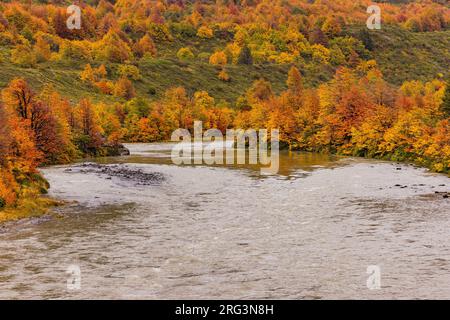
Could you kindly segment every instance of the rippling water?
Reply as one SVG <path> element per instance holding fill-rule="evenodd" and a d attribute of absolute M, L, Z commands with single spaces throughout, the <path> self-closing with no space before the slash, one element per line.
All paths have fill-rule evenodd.
<path fill-rule="evenodd" d="M 386 162 L 303 153 L 281 153 L 279 175 L 261 177 L 257 166 L 171 166 L 168 144 L 129 144 L 133 156 L 96 160 L 105 164 L 122 164 L 129 169 L 163 173 L 165 181 L 144 186 L 116 177 L 67 170 L 70 166 L 45 168 L 43 172 L 52 185 L 51 196 L 74 202 L 60 209 L 60 216 L 41 223 L 27 222 L 10 228 L 0 235 L 0 299 L 31 298 L 136 298 L 140 299 L 263 298 L 315 299 L 342 298 L 450 298 L 450 200 L 435 192 L 449 191 L 450 181 L 447 176 L 428 173 L 423 169 Z M 67 267 L 78 264 L 81 271 L 81 290 L 67 290 Z M 381 268 L 381 289 L 368 290 L 366 269 L 370 264 Z"/>

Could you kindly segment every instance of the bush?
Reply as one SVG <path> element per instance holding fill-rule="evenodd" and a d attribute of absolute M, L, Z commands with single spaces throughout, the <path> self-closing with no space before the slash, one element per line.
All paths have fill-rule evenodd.
<path fill-rule="evenodd" d="M 210 53 L 206 52 L 202 52 L 198 54 L 197 57 L 200 61 L 204 62 L 208 62 L 210 57 Z"/>
<path fill-rule="evenodd" d="M 114 92 L 114 85 L 112 82 L 108 81 L 100 81 L 95 83 L 95 86 L 99 89 L 101 93 L 110 95 L 111 94 Z"/>
<path fill-rule="evenodd" d="M 124 77 L 123 77 L 119 79 L 114 88 L 114 95 L 118 97 L 121 97 L 127 100 L 133 99 L 132 98 L 136 95 L 135 90 L 131 82 L 131 81 Z"/>
<path fill-rule="evenodd" d="M 223 70 L 219 73 L 218 78 L 221 80 L 226 82 L 230 81 L 230 78 L 228 74 L 225 70 Z"/>
<path fill-rule="evenodd" d="M 120 65 L 118 68 L 118 73 L 120 77 L 124 77 L 129 78 L 136 81 L 141 79 L 141 76 L 139 70 L 136 66 L 132 65 Z"/>
<path fill-rule="evenodd" d="M 103 37 L 103 39 L 95 43 L 93 47 L 93 51 L 96 59 L 106 61 L 117 63 L 123 63 L 133 58 L 133 55 L 128 43 L 123 40 L 119 34 L 111 30 Z"/>
<path fill-rule="evenodd" d="M 89 46 L 87 42 L 77 41 L 69 41 L 65 40 L 60 47 L 59 55 L 61 59 L 66 60 L 73 60 L 80 61 L 91 60 L 91 54 L 89 50 Z"/>
<path fill-rule="evenodd" d="M 198 29 L 197 36 L 201 38 L 208 39 L 213 37 L 213 30 L 206 26 L 203 26 Z"/>
<path fill-rule="evenodd" d="M 160 42 L 165 41 L 170 41 L 174 40 L 169 30 L 166 25 L 162 24 L 150 23 L 149 28 L 149 33 L 152 38 L 156 41 Z"/>
<path fill-rule="evenodd" d="M 253 63 L 253 59 L 251 51 L 248 47 L 249 46 L 244 45 L 244 47 L 242 48 L 238 58 L 238 64 L 252 65 Z"/>
<path fill-rule="evenodd" d="M 148 94 L 153 95 L 155 95 L 157 91 L 156 92 L 156 88 L 152 87 L 149 87 L 148 90 Z"/>
<path fill-rule="evenodd" d="M 17 45 L 11 52 L 11 62 L 18 65 L 22 67 L 32 67 L 37 63 L 36 56 L 33 51 L 29 46 L 23 45 Z"/>
<path fill-rule="evenodd" d="M 227 58 L 226 54 L 222 51 L 218 51 L 211 55 L 210 60 L 209 58 L 209 63 L 213 65 L 218 65 L 223 66 L 227 64 Z"/>
<path fill-rule="evenodd" d="M 0 45 L 4 45 L 5 46 L 14 44 L 15 40 L 14 41 L 14 36 L 9 32 L 1 32 L 0 35 Z"/>
<path fill-rule="evenodd" d="M 183 60 L 190 60 L 194 58 L 194 55 L 190 48 L 186 47 L 182 48 L 177 52 L 177 55 L 178 59 Z"/>
<path fill-rule="evenodd" d="M 180 22 L 182 23 L 173 23 L 170 27 L 173 33 L 182 38 L 189 37 L 194 37 L 196 34 L 196 30 L 191 24 Z"/>

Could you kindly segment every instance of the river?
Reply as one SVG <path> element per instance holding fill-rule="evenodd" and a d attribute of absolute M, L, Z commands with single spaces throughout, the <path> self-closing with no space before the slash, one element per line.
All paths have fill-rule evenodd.
<path fill-rule="evenodd" d="M 406 164 L 305 153 L 282 152 L 280 156 L 280 170 L 277 175 L 261 176 L 257 166 L 177 166 L 170 163 L 170 144 L 130 144 L 131 156 L 94 160 L 103 165 L 148 174 L 156 173 L 163 178 L 145 183 L 137 183 L 127 175 L 111 176 L 100 170 L 85 170 L 81 164 L 51 167 L 42 170 L 51 185 L 50 196 L 68 201 L 67 205 L 57 209 L 57 215 L 47 221 L 27 221 L 0 233 L 0 299 L 93 299 L 223 299 L 357 299 L 450 298 L 450 199 L 437 192 L 450 192 L 450 181 L 448 177 Z M 379 287 L 367 286 L 367 268 L 379 269 Z M 75 282 L 67 270 L 79 267 L 80 275 Z M 79 283 L 79 287 L 69 287 L 68 284 Z"/>

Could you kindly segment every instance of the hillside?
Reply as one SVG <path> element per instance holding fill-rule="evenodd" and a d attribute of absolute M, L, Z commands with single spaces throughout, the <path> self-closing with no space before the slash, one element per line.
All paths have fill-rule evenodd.
<path fill-rule="evenodd" d="M 177 58 L 177 51 L 183 47 L 191 47 L 196 55 L 202 53 L 210 56 L 215 50 L 224 46 L 225 42 L 212 39 L 185 38 L 170 42 L 158 43 L 158 57 L 137 63 L 142 79 L 134 83 L 137 93 L 152 100 L 161 97 L 166 90 L 174 86 L 184 86 L 191 95 L 196 91 L 205 90 L 218 100 L 225 100 L 232 103 L 249 88 L 254 81 L 260 78 L 265 78 L 271 83 L 276 94 L 286 89 L 287 73 L 292 63 L 287 64 L 265 63 L 250 65 L 228 65 L 227 71 L 231 78 L 230 82 L 221 81 L 217 76 L 219 68 L 208 63 L 208 59 L 196 59 L 181 61 Z M 374 47 L 368 57 L 376 60 L 387 81 L 396 85 L 412 79 L 427 81 L 449 73 L 450 67 L 450 30 L 435 32 L 411 32 L 395 26 L 386 26 L 381 30 L 370 31 Z M 112 102 L 121 100 L 109 95 L 105 95 L 78 80 L 84 65 L 76 61 L 49 61 L 40 64 L 35 68 L 25 68 L 9 63 L 11 49 L 2 45 L 0 63 L 2 70 L 0 77 L 0 88 L 5 87 L 11 80 L 19 75 L 27 79 L 34 88 L 41 89 L 43 85 L 51 83 L 60 93 L 75 102 L 87 96 L 96 101 Z M 337 67 L 327 65 L 297 64 L 303 75 L 307 87 L 314 87 L 331 79 Z M 349 27 L 343 34 L 357 37 L 360 27 Z M 108 72 L 113 74 L 118 64 L 111 63 L 107 65 Z M 93 65 L 100 65 L 94 61 Z"/>
<path fill-rule="evenodd" d="M 373 37 L 374 49 L 371 55 L 378 63 L 386 79 L 393 84 L 400 85 L 402 82 L 413 79 L 427 81 L 437 77 L 441 73 L 444 77 L 450 74 L 450 30 L 435 32 L 410 32 L 401 28 L 397 28 L 392 26 L 385 26 L 383 29 L 372 33 Z"/>

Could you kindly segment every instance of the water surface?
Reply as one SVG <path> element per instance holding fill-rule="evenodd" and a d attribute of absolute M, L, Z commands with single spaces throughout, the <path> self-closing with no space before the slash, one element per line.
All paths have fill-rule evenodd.
<path fill-rule="evenodd" d="M 42 223 L 25 223 L 0 234 L 0 299 L 50 298 L 161 299 L 173 298 L 194 299 L 241 299 L 286 298 L 290 299 L 371 298 L 450 298 L 450 200 L 435 192 L 450 191 L 450 181 L 447 176 L 434 174 L 411 166 L 386 162 L 303 153 L 281 153 L 279 175 L 261 177 L 258 166 L 172 166 L 169 156 L 170 144 L 134 144 L 129 146 L 132 156 L 96 160 L 104 164 L 121 164 L 131 170 L 162 173 L 164 181 L 148 185 L 140 185 L 120 178 L 68 169 L 77 165 L 46 168 L 43 172 L 51 184 L 50 196 L 74 202 L 60 209 L 61 217 Z M 81 290 L 67 290 L 67 267 L 76 264 L 81 268 Z M 367 277 L 366 270 L 371 264 L 381 268 L 381 290 L 369 290 L 366 285 Z"/>

